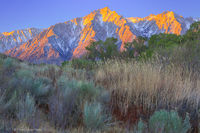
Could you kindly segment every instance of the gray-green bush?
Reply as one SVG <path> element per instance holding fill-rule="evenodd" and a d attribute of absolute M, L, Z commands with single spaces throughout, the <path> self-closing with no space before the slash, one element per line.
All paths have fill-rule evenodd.
<path fill-rule="evenodd" d="M 10 57 L 6 58 L 3 62 L 3 67 L 6 69 L 16 68 L 17 66 L 18 65 L 16 60 L 12 58 L 8 58 Z"/>
<path fill-rule="evenodd" d="M 58 81 L 58 88 L 62 89 L 71 88 L 72 90 L 77 92 L 78 94 L 78 99 L 82 101 L 89 101 L 93 100 L 99 96 L 100 94 L 100 90 L 101 92 L 102 88 L 98 87 L 97 88 L 93 82 L 84 81 L 70 80 L 65 76 L 62 76 Z"/>
<path fill-rule="evenodd" d="M 145 123 L 140 119 L 140 120 L 134 128 L 133 133 L 147 133 L 148 131 L 147 124 Z"/>
<path fill-rule="evenodd" d="M 156 112 L 150 117 L 149 124 L 149 128 L 150 132 L 154 132 L 171 133 L 187 133 L 187 131 L 191 128 L 189 120 L 189 116 L 187 114 L 185 120 L 184 120 L 180 117 L 176 111 L 169 111 L 169 112 L 165 110 L 161 110 Z"/>
<path fill-rule="evenodd" d="M 83 119 L 84 126 L 88 129 L 95 130 L 99 129 L 100 130 L 106 127 L 106 126 L 111 119 L 110 118 L 108 115 L 104 114 L 102 107 L 103 106 L 99 103 L 93 102 L 95 103 L 90 103 L 86 102 L 84 106 Z"/>

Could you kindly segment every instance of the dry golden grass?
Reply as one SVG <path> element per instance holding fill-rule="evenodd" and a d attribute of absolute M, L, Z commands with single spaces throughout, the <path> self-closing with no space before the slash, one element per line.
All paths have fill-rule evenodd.
<path fill-rule="evenodd" d="M 128 61 L 130 62 L 115 60 L 110 60 L 103 65 L 99 67 L 95 75 L 95 82 L 102 85 L 106 88 L 111 91 L 114 97 L 112 101 L 112 105 L 117 105 L 121 111 L 126 112 L 129 106 L 135 105 L 145 107 L 145 108 L 154 110 L 159 108 L 172 109 L 176 109 L 184 105 L 189 105 L 187 106 L 192 108 L 197 109 L 199 105 L 200 97 L 200 77 L 194 77 L 191 72 L 183 70 L 183 69 L 175 67 L 172 65 L 168 66 L 155 62 L 140 62 Z"/>
<path fill-rule="evenodd" d="M 68 75 L 66 76 L 70 79 L 75 79 L 81 81 L 86 81 L 90 80 L 91 76 L 92 76 L 92 72 L 91 71 L 87 71 L 83 69 L 75 69 L 70 66 L 66 66 L 62 68 L 63 74 Z"/>

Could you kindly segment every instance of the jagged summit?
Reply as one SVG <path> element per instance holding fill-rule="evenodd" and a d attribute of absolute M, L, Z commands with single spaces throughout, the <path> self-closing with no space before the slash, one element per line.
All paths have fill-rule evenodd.
<path fill-rule="evenodd" d="M 160 14 L 170 14 L 168 15 L 173 14 L 171 15 L 177 14 L 173 11 L 167 10 L 169 11 L 164 11 Z"/>
<path fill-rule="evenodd" d="M 97 10 L 104 10 L 111 11 L 111 9 L 107 6 L 105 7 L 104 7 L 100 9 Z"/>
<path fill-rule="evenodd" d="M 174 18 L 179 17 L 183 18 L 183 17 L 176 14 L 175 12 L 171 11 L 163 11 L 165 12 L 155 15 L 156 14 L 151 14 L 148 16 L 143 18 L 139 17 L 131 17 L 127 18 L 128 20 L 134 23 L 136 23 L 140 21 L 144 21 L 147 20 L 151 21 L 152 20 L 158 20 L 159 19 L 165 21 L 167 20 L 164 18 Z"/>
<path fill-rule="evenodd" d="M 151 29 L 149 34 L 148 32 L 142 34 L 142 36 L 146 36 L 149 37 L 153 34 L 150 33 L 156 34 L 157 33 L 171 33 L 179 35 L 184 34 L 189 28 L 190 24 L 194 22 L 194 20 L 190 20 L 181 16 L 177 15 L 175 12 L 171 11 L 166 11 L 164 12 L 156 15 L 152 14 L 148 16 L 143 18 L 137 17 L 133 17 L 127 18 L 128 21 L 134 23 L 132 24 L 136 27 L 145 27 L 146 24 L 147 25 L 151 25 L 154 23 L 156 24 L 156 28 L 154 24 L 154 29 L 152 26 L 153 32 Z M 139 28 L 138 30 L 141 32 L 144 30 Z M 143 25 L 144 23 L 145 25 Z"/>
<path fill-rule="evenodd" d="M 163 33 L 178 34 L 178 35 L 183 34 L 188 30 L 191 24 L 195 21 L 194 19 L 184 18 L 171 11 L 167 11 L 157 15 L 152 14 L 144 18 L 136 17 L 125 18 L 120 15 L 114 11 L 111 10 L 107 7 L 100 9 L 96 10 L 85 16 L 73 19 L 66 22 L 53 25 L 46 29 L 42 31 L 34 32 L 36 33 L 28 38 L 20 43 L 10 45 L 10 43 L 4 43 L 9 39 L 7 38 L 1 39 L 6 35 L 0 34 L 0 46 L 1 52 L 5 52 L 6 54 L 23 60 L 27 60 L 31 62 L 40 63 L 56 63 L 58 64 L 65 60 L 69 60 L 72 58 L 78 58 L 86 53 L 85 47 L 89 46 L 92 39 L 94 41 L 101 40 L 105 40 L 109 37 L 113 37 L 118 39 L 118 42 L 117 42 L 119 50 L 124 50 L 124 44 L 131 41 L 139 36 L 150 37 L 155 34 Z M 19 32 L 21 36 L 12 38 L 12 35 L 10 35 L 13 43 L 17 39 L 22 38 L 24 31 L 23 32 Z M 6 34 L 13 34 L 11 33 L 3 33 Z M 6 49 L 4 48 L 6 45 Z"/>
<path fill-rule="evenodd" d="M 96 10 L 99 11 L 105 14 L 109 14 L 109 13 L 113 12 L 109 7 L 106 7 Z"/>

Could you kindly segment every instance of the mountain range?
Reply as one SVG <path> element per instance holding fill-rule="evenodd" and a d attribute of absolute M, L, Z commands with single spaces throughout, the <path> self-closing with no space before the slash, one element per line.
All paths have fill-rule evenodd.
<path fill-rule="evenodd" d="M 107 7 L 100 9 L 96 10 L 85 16 L 64 22 L 53 25 L 46 29 L 39 29 L 33 28 L 21 30 L 10 32 L 5 32 L 0 34 L 0 52 L 20 59 L 35 63 L 52 63 L 59 64 L 66 60 L 69 60 L 73 58 L 78 58 L 82 56 L 86 53 L 85 47 L 89 45 L 91 41 L 104 40 L 109 37 L 113 37 L 118 39 L 117 45 L 118 43 L 119 50 L 123 50 L 125 42 L 131 42 L 139 36 L 147 37 L 148 38 L 155 34 L 164 33 L 174 34 L 181 35 L 185 34 L 190 27 L 190 25 L 196 21 L 199 21 L 199 19 L 189 18 L 185 18 L 171 11 L 167 11 L 157 15 L 152 14 L 144 18 L 136 17 L 125 18 L 114 11 L 112 11 Z"/>

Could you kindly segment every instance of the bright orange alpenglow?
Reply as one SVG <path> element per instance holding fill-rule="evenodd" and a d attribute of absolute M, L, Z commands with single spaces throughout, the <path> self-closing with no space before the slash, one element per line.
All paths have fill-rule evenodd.
<path fill-rule="evenodd" d="M 135 17 L 127 18 L 134 23 L 137 23 L 141 21 L 147 21 L 145 20 L 151 21 L 155 21 L 157 25 L 160 30 L 164 29 L 165 31 L 165 33 L 171 33 L 175 34 L 180 35 L 182 30 L 181 24 L 179 23 L 175 17 L 175 16 L 174 12 L 171 11 L 165 12 L 161 14 L 155 15 L 151 14 L 150 16 L 143 18 L 136 17 L 134 18 Z M 180 17 L 182 17 L 181 15 Z"/>
<path fill-rule="evenodd" d="M 129 42 L 136 38 L 136 36 L 130 31 L 130 27 L 124 24 L 128 23 L 127 22 L 126 19 L 125 19 L 119 15 L 114 11 L 112 11 L 107 7 L 104 8 L 99 10 L 100 13 L 102 18 L 101 18 L 103 22 L 109 22 L 113 23 L 118 27 L 116 31 L 116 34 L 118 34 L 120 39 L 122 42 L 121 48 L 119 49 L 123 50 L 124 48 L 124 44 L 127 42 Z M 90 14 L 84 17 L 83 20 L 83 25 L 85 26 L 82 31 L 80 41 L 78 47 L 74 50 L 73 55 L 74 58 L 79 57 L 85 53 L 86 53 L 85 47 L 86 47 L 90 44 L 91 40 L 94 40 L 95 42 L 94 38 L 96 33 L 93 28 L 92 23 L 92 22 L 97 14 L 95 11 Z"/>

